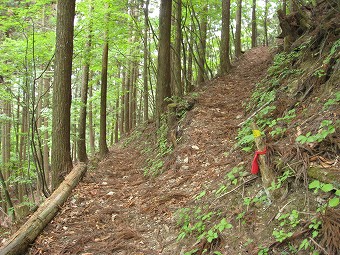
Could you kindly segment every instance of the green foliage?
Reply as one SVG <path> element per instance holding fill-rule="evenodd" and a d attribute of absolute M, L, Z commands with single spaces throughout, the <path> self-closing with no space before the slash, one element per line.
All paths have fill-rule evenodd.
<path fill-rule="evenodd" d="M 326 103 L 325 103 L 323 108 L 326 109 L 327 109 L 333 105 L 335 105 L 339 103 L 340 101 L 340 92 L 336 92 L 334 98 L 329 99 Z"/>
<path fill-rule="evenodd" d="M 300 57 L 303 52 L 302 50 L 307 47 L 305 46 L 307 45 L 302 45 L 289 52 L 283 52 L 276 55 L 275 55 L 274 59 L 273 64 L 268 70 L 268 74 L 272 76 L 274 76 L 282 78 L 286 78 L 288 75 L 293 74 L 300 74 L 301 70 L 292 69 L 292 62 L 296 60 Z"/>
<path fill-rule="evenodd" d="M 313 135 L 311 134 L 313 133 L 309 132 L 305 135 L 300 135 L 296 138 L 296 142 L 298 142 L 302 144 L 307 143 L 320 142 L 324 140 L 327 136 L 334 133 L 335 131 L 335 126 L 334 126 L 332 121 L 330 120 L 323 120 L 320 125 L 319 132 Z"/>
<path fill-rule="evenodd" d="M 330 192 L 334 190 L 335 192 L 335 196 L 332 198 L 330 198 L 327 204 L 328 206 L 333 207 L 337 207 L 339 204 L 340 190 L 336 189 L 331 183 L 323 183 L 318 180 L 313 180 L 309 185 L 309 189 L 315 190 L 314 191 L 314 193 L 318 193 L 320 190 L 324 192 Z M 319 211 L 325 210 L 323 209 L 325 208 L 321 207 L 320 206 Z"/>
<path fill-rule="evenodd" d="M 178 210 L 176 214 L 177 223 L 181 228 L 180 232 L 176 240 L 179 241 L 187 237 L 187 236 L 194 235 L 198 241 L 205 239 L 210 243 L 217 239 L 220 233 L 228 229 L 232 228 L 232 225 L 228 222 L 226 218 L 219 219 L 216 225 L 212 222 L 216 222 L 220 214 L 219 212 L 212 211 L 208 211 L 204 208 L 198 206 L 192 209 L 188 208 L 183 208 Z M 202 192 L 195 197 L 200 198 L 204 196 L 206 192 Z"/>
<path fill-rule="evenodd" d="M 258 255 L 268 255 L 269 253 L 268 254 L 269 250 L 270 249 L 263 247 L 262 246 L 259 250 Z"/>
<path fill-rule="evenodd" d="M 157 155 L 152 158 L 147 159 L 147 166 L 144 167 L 144 175 L 149 176 L 155 176 L 159 174 L 164 165 L 163 158 L 171 152 L 172 152 L 173 148 L 172 147 L 167 140 L 168 128 L 166 120 L 166 116 L 163 116 L 162 120 L 161 121 L 161 125 L 157 131 Z"/>
<path fill-rule="evenodd" d="M 243 149 L 241 150 L 248 152 L 252 150 L 254 141 L 254 137 L 251 129 L 249 123 L 248 123 L 244 125 L 243 126 L 243 127 L 239 129 L 238 134 L 236 138 L 238 141 L 237 140 L 237 145 Z"/>
<path fill-rule="evenodd" d="M 293 171 L 290 169 L 286 169 L 288 170 L 284 171 L 282 175 L 278 177 L 276 182 L 272 182 L 271 185 L 271 187 L 269 189 L 273 190 L 281 188 L 284 183 L 285 183 L 287 179 L 293 175 Z"/>

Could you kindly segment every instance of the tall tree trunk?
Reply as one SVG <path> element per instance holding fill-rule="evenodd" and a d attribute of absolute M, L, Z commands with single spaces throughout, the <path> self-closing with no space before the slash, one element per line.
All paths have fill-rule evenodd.
<path fill-rule="evenodd" d="M 238 3 L 236 15 L 236 23 L 235 40 L 235 54 L 236 58 L 239 58 L 241 54 L 242 49 L 241 44 L 241 32 L 242 14 L 242 0 L 238 0 Z"/>
<path fill-rule="evenodd" d="M 95 133 L 93 121 L 93 107 L 92 100 L 89 103 L 89 111 L 88 115 L 89 121 L 89 135 L 90 147 L 90 151 L 92 155 L 95 153 Z M 93 96 L 93 86 L 92 84 L 89 88 L 89 97 L 91 100 Z M 90 74 L 90 77 L 92 77 L 92 71 Z"/>
<path fill-rule="evenodd" d="M 19 146 L 18 150 L 19 166 L 22 169 L 26 160 L 27 137 L 28 123 L 28 109 L 27 105 L 29 104 L 28 99 L 27 93 L 23 89 L 23 98 L 21 116 L 21 120 L 20 124 L 21 128 L 20 130 L 20 134 L 18 138 Z M 23 198 L 25 193 L 25 184 L 21 182 L 17 184 L 18 194 L 18 196 L 20 203 L 23 202 Z M 25 178 L 24 177 L 23 169 L 22 171 L 21 169 L 20 174 L 21 178 Z M 20 118 L 18 113 L 18 119 Z M 19 113 L 19 108 L 18 111 Z"/>
<path fill-rule="evenodd" d="M 124 117 L 125 111 L 125 99 L 126 87 L 125 89 L 126 81 L 126 69 L 127 68 L 123 67 L 122 79 L 121 90 L 121 104 L 120 121 L 119 130 L 121 135 L 124 134 L 125 130 L 124 129 L 124 125 L 125 115 Z"/>
<path fill-rule="evenodd" d="M 257 26 L 256 9 L 256 0 L 253 0 L 252 5 L 252 30 L 251 43 L 251 47 L 253 48 L 257 46 Z"/>
<path fill-rule="evenodd" d="M 148 48 L 148 41 L 149 25 L 148 20 L 149 22 L 149 0 L 145 0 L 144 15 L 144 48 L 143 69 L 143 92 L 144 112 L 144 121 L 148 122 L 149 116 L 148 112 L 149 110 L 149 103 L 148 96 L 149 98 L 148 81 L 148 63 L 149 59 L 148 57 L 149 53 Z"/>
<path fill-rule="evenodd" d="M 102 64 L 102 68 L 101 89 L 101 94 L 100 115 L 100 133 L 99 148 L 99 152 L 101 157 L 105 156 L 108 152 L 108 150 L 106 138 L 106 129 L 107 125 L 106 121 L 107 103 L 107 79 L 108 57 L 108 49 L 107 34 L 105 37 L 106 42 L 104 44 L 103 53 Z"/>
<path fill-rule="evenodd" d="M 264 21 L 264 45 L 267 46 L 268 46 L 269 42 L 268 44 L 268 29 L 267 24 L 268 8 L 268 0 L 265 0 L 265 6 Z"/>
<path fill-rule="evenodd" d="M 115 143 L 118 143 L 119 139 L 119 111 L 120 99 L 119 90 L 118 90 L 116 102 L 115 117 L 114 135 L 114 139 Z"/>
<path fill-rule="evenodd" d="M 49 138 L 48 128 L 49 124 L 48 121 L 48 117 L 43 117 L 44 127 L 45 131 L 44 129 L 43 152 L 43 159 L 44 164 L 43 169 L 44 167 L 45 178 L 47 186 L 49 186 L 50 182 L 50 177 L 49 179 L 50 173 L 49 154 L 49 144 L 48 146 Z M 43 78 L 44 82 L 44 108 L 47 109 L 50 107 L 49 98 L 50 82 L 50 78 L 45 77 Z"/>
<path fill-rule="evenodd" d="M 10 175 L 9 166 L 10 161 L 11 143 L 11 117 L 12 119 L 11 112 L 11 102 L 7 100 L 3 102 L 3 113 L 6 118 L 3 125 L 2 132 L 2 156 L 3 174 L 6 182 Z"/>
<path fill-rule="evenodd" d="M 135 128 L 137 124 L 137 100 L 138 96 L 137 85 L 138 74 L 139 76 L 138 61 L 134 62 L 134 70 L 133 93 L 133 107 L 132 124 L 132 128 Z"/>
<path fill-rule="evenodd" d="M 231 66 L 230 59 L 230 0 L 223 0 L 222 3 L 222 23 L 221 40 L 220 61 L 220 74 L 222 75 L 226 73 L 230 70 Z"/>
<path fill-rule="evenodd" d="M 87 105 L 88 90 L 89 76 L 90 59 L 91 41 L 91 25 L 90 23 L 89 29 L 89 33 L 87 37 L 87 41 L 85 47 L 85 58 L 83 66 L 82 83 L 81 95 L 81 99 L 82 105 L 81 105 L 79 121 L 78 132 L 78 160 L 81 162 L 87 162 L 88 160 L 86 149 L 86 127 Z M 90 11 L 91 13 L 92 6 L 90 6 Z"/>
<path fill-rule="evenodd" d="M 9 215 L 11 215 L 12 219 L 15 220 L 15 216 L 13 204 L 9 193 L 8 189 L 7 181 L 10 176 L 9 165 L 10 161 L 11 141 L 11 135 L 10 137 L 11 129 L 11 103 L 7 100 L 2 101 L 3 110 L 3 114 L 7 119 L 3 121 L 1 137 L 2 155 L 2 162 L 0 170 L 0 179 L 2 190 L 2 197 L 4 197 L 6 202 L 3 203 L 3 210 L 8 212 Z M 2 77 L 0 75 L 0 85 L 2 85 L 3 81 Z"/>
<path fill-rule="evenodd" d="M 167 102 L 164 100 L 171 97 L 171 81 L 170 60 L 170 45 L 171 25 L 171 21 L 172 1 L 165 0 L 161 0 L 160 8 L 159 25 L 159 34 L 158 57 L 157 84 L 156 89 L 156 107 L 157 123 L 160 123 L 161 114 L 165 112 L 167 108 Z"/>
<path fill-rule="evenodd" d="M 198 70 L 197 83 L 199 84 L 205 81 L 206 79 L 206 69 L 205 71 L 206 65 L 206 49 L 207 29 L 207 16 L 208 8 L 207 4 L 204 4 L 203 11 L 201 18 L 199 33 L 200 35 L 199 42 L 199 46 L 198 53 L 199 51 L 198 60 Z"/>
<path fill-rule="evenodd" d="M 182 97 L 184 93 L 183 90 L 182 77 L 181 73 L 182 69 L 181 58 L 181 54 L 182 32 L 182 0 L 179 0 L 175 1 L 175 10 L 176 10 L 175 14 L 176 18 L 175 23 L 176 32 L 175 36 L 174 53 L 174 80 L 176 91 L 175 95 L 179 97 Z"/>
<path fill-rule="evenodd" d="M 190 27 L 190 35 L 188 39 L 187 37 L 188 43 L 188 55 L 187 80 L 187 92 L 189 92 L 193 91 L 194 87 L 193 78 L 193 50 L 192 52 L 193 46 L 193 36 L 194 32 L 193 28 L 193 24 L 191 22 Z"/>
<path fill-rule="evenodd" d="M 53 90 L 52 123 L 52 152 L 51 156 L 52 178 L 52 189 L 55 190 L 67 173 L 69 173 L 72 168 L 70 141 L 70 119 L 71 97 L 71 80 L 72 68 L 74 23 L 75 7 L 75 0 L 59 0 L 57 10 L 56 44 L 55 67 L 54 75 L 55 79 Z"/>
<path fill-rule="evenodd" d="M 124 108 L 124 122 L 125 132 L 127 135 L 130 131 L 130 88 L 130 79 L 131 75 L 130 73 L 130 69 L 128 66 L 128 69 L 126 73 L 125 85 L 125 89 Z"/>

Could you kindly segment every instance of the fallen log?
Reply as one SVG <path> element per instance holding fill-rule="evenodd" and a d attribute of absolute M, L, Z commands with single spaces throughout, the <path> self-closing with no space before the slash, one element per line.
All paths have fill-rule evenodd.
<path fill-rule="evenodd" d="M 42 203 L 38 209 L 18 231 L 12 235 L 0 249 L 0 255 L 12 255 L 23 254 L 31 243 L 35 240 L 37 236 L 41 233 L 45 226 L 54 218 L 57 213 L 59 209 L 70 195 L 72 190 L 79 182 L 85 173 L 87 168 L 85 164 L 81 163 L 74 167 L 72 171 L 67 175 L 65 179 L 60 185 L 53 193 L 50 197 L 49 197 Z"/>
<path fill-rule="evenodd" d="M 333 185 L 336 189 L 340 189 L 340 173 L 339 169 L 331 167 L 332 168 L 324 168 L 320 166 L 311 166 L 307 171 L 308 177 L 318 180 L 321 182 L 325 183 L 329 183 Z"/>

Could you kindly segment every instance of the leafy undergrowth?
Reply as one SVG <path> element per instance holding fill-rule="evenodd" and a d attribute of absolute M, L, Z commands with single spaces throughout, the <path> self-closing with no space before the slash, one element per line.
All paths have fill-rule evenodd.
<path fill-rule="evenodd" d="M 313 12 L 314 26 L 294 44 L 291 51 L 277 53 L 265 78 L 258 84 L 250 99 L 245 106 L 248 117 L 238 131 L 237 143 L 232 150 L 243 150 L 243 160 L 250 161 L 251 153 L 256 149 L 254 145 L 254 135 L 249 123 L 255 122 L 260 127 L 262 139 L 265 139 L 267 148 L 266 160 L 271 170 L 275 171 L 276 181 L 267 191 L 263 188 L 260 178 L 249 177 L 245 161 L 236 161 L 226 172 L 223 179 L 198 192 L 191 205 L 177 211 L 178 225 L 180 229 L 178 240 L 186 244 L 185 254 L 340 254 L 340 218 L 339 201 L 340 193 L 339 152 L 339 132 L 340 92 L 339 88 L 340 72 L 340 40 L 339 21 L 335 18 L 338 13 L 335 9 L 326 17 L 320 14 L 326 9 L 333 8 L 326 0 Z M 280 199 L 274 199 L 269 196 L 271 190 L 284 189 L 286 194 Z"/>

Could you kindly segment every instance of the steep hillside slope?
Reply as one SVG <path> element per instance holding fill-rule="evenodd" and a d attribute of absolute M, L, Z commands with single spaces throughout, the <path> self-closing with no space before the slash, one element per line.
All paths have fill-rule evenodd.
<path fill-rule="evenodd" d="M 177 211 L 184 206 L 188 206 L 193 197 L 204 187 L 208 186 L 212 183 L 223 180 L 223 177 L 239 159 L 240 155 L 235 151 L 226 157 L 225 152 L 232 148 L 237 131 L 237 125 L 244 119 L 242 102 L 246 101 L 250 96 L 255 84 L 263 75 L 269 63 L 271 58 L 268 48 L 260 47 L 248 52 L 238 61 L 236 66 L 228 76 L 215 79 L 204 86 L 198 93 L 197 101 L 194 107 L 183 120 L 180 129 L 181 137 L 172 154 L 168 156 L 166 164 L 166 172 L 154 178 L 147 178 L 143 175 L 146 157 L 154 147 L 149 142 L 154 136 L 155 130 L 153 124 L 143 131 L 138 131 L 132 136 L 136 139 L 127 144 L 114 147 L 105 160 L 99 163 L 98 169 L 90 170 L 84 180 L 74 192 L 57 217 L 37 240 L 29 254 L 182 254 L 186 248 L 184 244 L 180 244 L 176 241 L 179 231 L 177 223 Z"/>

